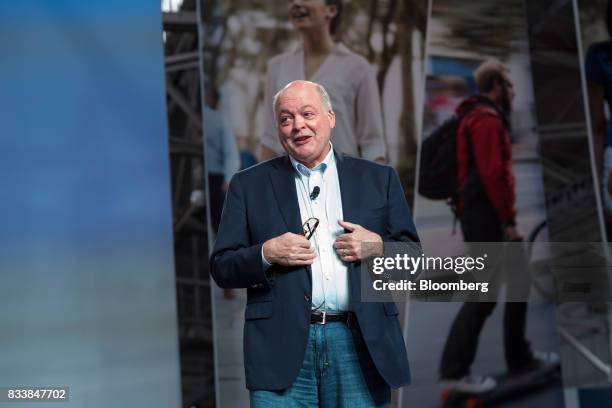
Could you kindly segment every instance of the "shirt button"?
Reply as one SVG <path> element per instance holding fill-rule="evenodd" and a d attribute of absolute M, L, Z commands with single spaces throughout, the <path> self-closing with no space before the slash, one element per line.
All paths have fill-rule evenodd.
<path fill-rule="evenodd" d="M 304 297 L 305 301 L 309 302 L 310 300 L 310 296 L 306 294 L 305 296 L 304 294 Z"/>
<path fill-rule="evenodd" d="M 326 279 L 329 280 L 331 279 L 331 276 L 330 275 L 326 275 Z"/>

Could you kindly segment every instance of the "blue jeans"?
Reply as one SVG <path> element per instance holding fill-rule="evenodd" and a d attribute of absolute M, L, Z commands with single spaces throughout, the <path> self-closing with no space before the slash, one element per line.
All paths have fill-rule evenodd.
<path fill-rule="evenodd" d="M 390 404 L 390 388 L 380 376 L 370 357 L 363 339 L 358 328 L 349 328 L 344 323 L 335 322 L 324 325 L 311 324 L 304 360 L 298 376 L 290 388 L 280 391 L 250 391 L 251 408 L 308 408 L 312 407 L 331 408 L 388 408 Z M 282 358 L 282 351 L 279 351 L 279 358 Z"/>

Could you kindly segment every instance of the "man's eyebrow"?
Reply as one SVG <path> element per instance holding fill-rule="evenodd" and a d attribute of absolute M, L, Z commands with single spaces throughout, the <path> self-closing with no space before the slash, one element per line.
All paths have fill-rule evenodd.
<path fill-rule="evenodd" d="M 296 110 L 299 112 L 301 112 L 307 109 L 316 110 L 316 107 L 313 105 L 305 105 L 300 107 Z M 278 116 L 285 114 L 293 115 L 294 113 L 291 111 L 287 109 L 281 109 L 278 114 Z"/>

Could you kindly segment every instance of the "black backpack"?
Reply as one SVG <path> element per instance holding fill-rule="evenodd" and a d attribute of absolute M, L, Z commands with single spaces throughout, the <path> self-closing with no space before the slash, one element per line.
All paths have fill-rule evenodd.
<path fill-rule="evenodd" d="M 458 187 L 456 148 L 456 144 L 457 134 L 462 117 L 454 115 L 431 133 L 421 144 L 420 159 L 420 165 L 418 183 L 418 190 L 419 194 L 427 198 L 435 200 L 443 200 L 453 199 L 457 193 Z"/>
<path fill-rule="evenodd" d="M 488 100 L 483 99 L 473 105 L 460 116 L 454 115 L 433 131 L 421 144 L 419 177 L 418 182 L 418 191 L 420 195 L 433 200 L 447 200 L 451 205 L 456 200 L 459 186 L 458 179 L 458 165 L 456 155 L 456 141 L 461 120 L 477 107 L 489 104 L 497 110 Z M 473 163 L 473 150 L 469 130 L 465 135 L 471 162 Z"/>

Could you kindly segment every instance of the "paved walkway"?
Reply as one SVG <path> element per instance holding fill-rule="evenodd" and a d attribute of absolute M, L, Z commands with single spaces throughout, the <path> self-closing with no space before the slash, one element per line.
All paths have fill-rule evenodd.
<path fill-rule="evenodd" d="M 413 374 L 413 385 L 404 388 L 402 397 L 403 407 L 413 407 L 428 408 L 441 406 L 437 372 L 443 347 L 447 333 L 461 303 L 412 303 L 407 341 L 408 353 Z M 503 308 L 497 307 L 486 323 L 480 338 L 478 354 L 472 372 L 482 374 L 496 374 L 505 371 L 502 325 Z M 555 327 L 556 323 L 555 310 L 551 304 L 529 304 L 528 336 L 534 349 L 559 351 L 559 340 Z M 544 389 L 520 399 L 501 405 L 499 407 L 544 408 L 553 407 L 558 408 L 564 406 L 561 384 L 559 381 L 555 386 Z"/>

